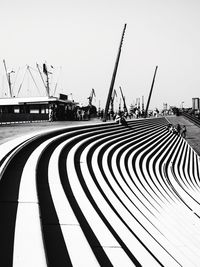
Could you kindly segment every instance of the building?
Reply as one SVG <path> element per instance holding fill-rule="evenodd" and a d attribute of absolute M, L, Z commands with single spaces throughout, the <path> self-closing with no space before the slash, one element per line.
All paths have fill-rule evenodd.
<path fill-rule="evenodd" d="M 192 109 L 195 110 L 199 110 L 200 108 L 200 99 L 196 97 L 197 98 L 192 98 Z"/>
<path fill-rule="evenodd" d="M 73 102 L 75 101 L 68 100 L 68 96 L 60 93 L 59 97 L 33 97 L 19 98 L 15 97 L 11 98 L 0 98 L 0 122 L 28 121 L 49 120 L 49 115 L 50 111 L 53 111 L 55 121 L 56 120 L 73 120 L 74 116 L 74 111 L 78 103 Z"/>

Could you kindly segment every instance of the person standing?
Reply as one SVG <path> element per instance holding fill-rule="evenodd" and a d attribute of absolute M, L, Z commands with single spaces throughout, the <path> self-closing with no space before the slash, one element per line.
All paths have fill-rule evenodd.
<path fill-rule="evenodd" d="M 53 109 L 52 106 L 49 110 L 49 122 L 53 122 Z"/>
<path fill-rule="evenodd" d="M 180 134 L 181 128 L 180 124 L 177 124 L 176 129 L 177 129 L 177 133 Z"/>
<path fill-rule="evenodd" d="M 186 131 L 186 126 L 184 125 L 183 124 L 182 129 L 181 136 L 184 138 L 186 138 L 186 133 L 187 129 Z"/>

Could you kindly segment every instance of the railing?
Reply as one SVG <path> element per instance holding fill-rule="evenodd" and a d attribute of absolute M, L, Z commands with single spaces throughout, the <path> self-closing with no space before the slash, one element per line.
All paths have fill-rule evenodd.
<path fill-rule="evenodd" d="M 182 112 L 182 115 L 189 120 L 194 123 L 198 126 L 200 127 L 200 119 L 194 115 L 184 112 Z"/>

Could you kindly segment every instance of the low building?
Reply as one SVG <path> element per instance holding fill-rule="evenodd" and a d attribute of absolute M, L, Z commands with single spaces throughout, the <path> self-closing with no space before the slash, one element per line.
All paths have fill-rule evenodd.
<path fill-rule="evenodd" d="M 57 120 L 73 120 L 74 116 L 74 111 L 76 108 L 77 103 L 68 99 L 67 95 L 62 94 L 58 97 L 33 97 L 19 98 L 15 97 L 11 98 L 0 98 L 0 122 L 28 121 L 49 120 L 49 114 L 53 109 L 54 119 Z"/>

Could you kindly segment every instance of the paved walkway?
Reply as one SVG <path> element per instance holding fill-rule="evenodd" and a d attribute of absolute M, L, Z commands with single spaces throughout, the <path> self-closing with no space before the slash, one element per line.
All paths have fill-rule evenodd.
<path fill-rule="evenodd" d="M 166 118 L 174 125 L 178 124 L 178 122 L 181 126 L 184 125 L 185 125 L 187 130 L 186 137 L 187 142 L 188 142 L 193 149 L 200 155 L 200 127 L 197 126 L 184 117 L 182 116 L 171 116 Z"/>
<path fill-rule="evenodd" d="M 12 123 L 5 125 L 0 125 L 0 144 L 4 143 L 12 139 L 32 132 L 36 132 L 48 129 L 54 129 L 59 127 L 63 127 L 79 125 L 95 123 L 102 123 L 101 120 L 96 119 L 92 119 L 89 121 L 58 121 L 50 122 L 46 121 L 42 122 L 20 123 Z"/>

